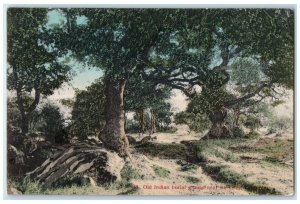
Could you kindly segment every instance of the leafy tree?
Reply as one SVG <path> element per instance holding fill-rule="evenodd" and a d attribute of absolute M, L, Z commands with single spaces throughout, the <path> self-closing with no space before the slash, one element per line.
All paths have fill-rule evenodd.
<path fill-rule="evenodd" d="M 156 84 L 150 81 L 144 81 L 141 76 L 137 75 L 139 76 L 134 76 L 129 79 L 127 88 L 125 92 L 125 111 L 135 111 L 135 117 L 139 123 L 141 133 L 144 133 L 146 129 L 145 111 L 148 109 L 150 110 L 150 115 L 149 119 L 150 127 L 150 134 L 154 133 L 159 123 L 165 123 L 167 124 L 171 122 L 170 116 L 171 116 L 170 108 L 172 107 L 165 101 L 170 99 L 171 94 L 171 90 L 169 87 L 156 85 Z"/>
<path fill-rule="evenodd" d="M 45 31 L 44 26 L 47 20 L 47 9 L 23 8 L 9 8 L 7 12 L 7 46 L 8 74 L 7 80 L 8 84 L 8 89 L 16 91 L 17 97 L 17 103 L 21 116 L 20 125 L 23 133 L 27 133 L 31 115 L 36 108 L 40 100 L 42 94 L 46 96 L 52 94 L 54 89 L 59 88 L 61 84 L 69 79 L 69 75 L 67 74 L 70 68 L 61 62 L 58 57 L 58 53 L 46 46 L 41 40 L 41 35 L 48 35 Z M 26 97 L 32 93 L 34 91 L 34 98 L 29 105 L 26 102 Z"/>
<path fill-rule="evenodd" d="M 88 136 L 95 135 L 104 127 L 105 121 L 105 103 L 104 86 L 103 81 L 100 79 L 91 84 L 86 90 L 78 91 L 77 90 L 75 100 L 73 105 L 71 123 L 69 127 L 71 135 L 75 136 L 82 140 L 87 139 Z"/>
<path fill-rule="evenodd" d="M 116 151 L 124 157 L 128 154 L 128 143 L 124 128 L 124 105 L 123 96 L 126 85 L 131 77 L 141 75 L 144 80 L 182 90 L 186 94 L 190 96 L 194 94 L 193 86 L 198 85 L 202 87 L 208 97 L 218 98 L 218 94 L 224 95 L 226 100 L 220 97 L 221 101 L 215 103 L 218 108 L 212 108 L 213 112 L 209 113 L 209 117 L 213 123 L 212 127 L 217 134 L 222 134 L 223 122 L 226 115 L 226 109 L 245 101 L 262 92 L 266 97 L 271 95 L 275 84 L 282 84 L 288 87 L 292 87 L 293 65 L 293 49 L 294 38 L 293 33 L 294 17 L 293 11 L 276 9 L 123 9 L 62 9 L 67 19 L 61 29 L 52 30 L 55 39 L 54 47 L 65 52 L 71 51 L 75 58 L 90 65 L 98 67 L 104 70 L 104 77 L 106 104 L 105 126 L 99 137 L 107 147 Z M 259 82 L 255 86 L 251 84 L 244 89 L 242 94 L 228 100 L 225 88 L 230 79 L 229 69 L 231 61 L 237 57 L 257 57 L 262 71 L 268 78 Z M 85 24 L 78 24 L 76 20 L 79 16 L 83 16 L 87 19 Z M 49 39 L 49 43 L 53 43 L 53 39 Z"/>
<path fill-rule="evenodd" d="M 171 109 L 171 104 L 165 101 L 158 101 L 158 102 L 154 104 L 151 108 L 152 114 L 156 113 L 156 120 L 152 122 L 156 122 L 155 123 L 154 125 L 160 130 L 161 130 L 165 127 L 167 128 L 171 123 L 172 122 L 171 118 L 172 114 Z"/>

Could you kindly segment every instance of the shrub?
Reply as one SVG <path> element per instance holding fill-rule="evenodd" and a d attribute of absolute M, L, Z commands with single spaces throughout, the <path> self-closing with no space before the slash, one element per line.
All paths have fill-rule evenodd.
<path fill-rule="evenodd" d="M 162 167 L 155 165 L 152 166 L 152 167 L 156 175 L 162 178 L 168 178 L 170 173 L 170 171 Z"/>
<path fill-rule="evenodd" d="M 276 117 L 272 117 L 269 124 L 269 132 L 272 133 L 276 133 L 281 134 L 285 131 L 289 129 L 292 125 L 292 120 L 290 118 L 286 117 L 278 117 L 274 116 Z"/>
<path fill-rule="evenodd" d="M 40 132 L 41 131 L 45 133 L 46 139 L 52 142 L 61 143 L 63 143 L 67 141 L 68 137 L 67 131 L 65 130 L 64 123 L 64 119 L 58 107 L 55 105 L 48 103 L 41 109 L 40 116 L 40 123 L 38 128 Z"/>
<path fill-rule="evenodd" d="M 231 131 L 232 131 L 232 133 L 233 137 L 240 138 L 245 138 L 246 135 L 244 131 L 239 127 L 233 127 Z"/>
<path fill-rule="evenodd" d="M 200 179 L 192 176 L 183 176 L 183 177 L 187 182 L 192 183 L 197 183 L 201 180 Z"/>
<path fill-rule="evenodd" d="M 209 129 L 211 125 L 211 123 L 208 118 L 205 114 L 197 113 L 197 114 L 185 112 L 181 112 L 175 115 L 175 123 L 178 124 L 187 124 L 191 130 L 195 131 L 196 132 L 202 132 Z"/>

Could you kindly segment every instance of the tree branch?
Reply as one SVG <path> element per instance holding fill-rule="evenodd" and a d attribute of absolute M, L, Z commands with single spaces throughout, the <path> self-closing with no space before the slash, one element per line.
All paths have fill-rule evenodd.
<path fill-rule="evenodd" d="M 30 114 L 34 111 L 38 104 L 40 99 L 40 90 L 36 88 L 35 89 L 35 96 L 34 100 L 31 104 L 27 110 L 28 114 Z"/>
<path fill-rule="evenodd" d="M 230 101 L 225 102 L 224 106 L 229 107 L 230 107 L 238 103 L 240 103 L 255 96 L 256 95 L 265 88 L 267 87 L 271 87 L 272 85 L 271 81 L 270 83 L 265 83 L 258 87 L 256 90 L 241 97 Z"/>

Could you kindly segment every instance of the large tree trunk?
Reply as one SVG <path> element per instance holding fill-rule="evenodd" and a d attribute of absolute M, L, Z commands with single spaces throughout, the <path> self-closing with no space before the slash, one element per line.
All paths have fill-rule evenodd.
<path fill-rule="evenodd" d="M 124 113 L 124 108 L 123 97 L 126 80 L 116 80 L 108 79 L 105 81 L 106 111 L 105 109 L 106 115 L 105 114 L 106 123 L 102 131 L 99 135 L 99 139 L 103 142 L 106 147 L 117 152 L 121 157 L 129 156 L 129 152 L 128 149 L 129 145 L 128 140 L 125 133 L 124 120 L 125 122 Z"/>
<path fill-rule="evenodd" d="M 225 119 L 227 115 L 227 110 L 224 108 L 221 109 L 213 112 L 212 111 L 209 115 L 209 118 L 213 125 L 207 134 L 207 138 L 213 139 L 218 138 L 216 139 L 227 138 L 231 136 L 231 132 L 225 123 Z"/>
<path fill-rule="evenodd" d="M 24 134 L 28 133 L 29 129 L 29 115 L 25 114 L 21 114 L 21 119 L 20 124 L 22 133 Z"/>

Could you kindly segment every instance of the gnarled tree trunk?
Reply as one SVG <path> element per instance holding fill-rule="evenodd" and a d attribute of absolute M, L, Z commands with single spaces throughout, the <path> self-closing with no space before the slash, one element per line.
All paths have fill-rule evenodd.
<path fill-rule="evenodd" d="M 213 125 L 207 134 L 207 138 L 211 138 L 212 139 L 217 138 L 219 139 L 229 137 L 231 136 L 231 132 L 225 123 L 225 119 L 227 115 L 227 110 L 224 108 L 219 109 L 221 110 L 217 110 L 209 114 L 209 118 Z"/>
<path fill-rule="evenodd" d="M 129 156 L 129 152 L 128 149 L 129 145 L 127 137 L 126 137 L 124 124 L 125 120 L 124 115 L 124 108 L 123 97 L 126 80 L 121 79 L 106 79 L 105 84 L 106 108 L 105 112 L 106 123 L 103 130 L 99 135 L 99 139 L 103 142 L 106 147 L 117 152 L 121 157 Z"/>

